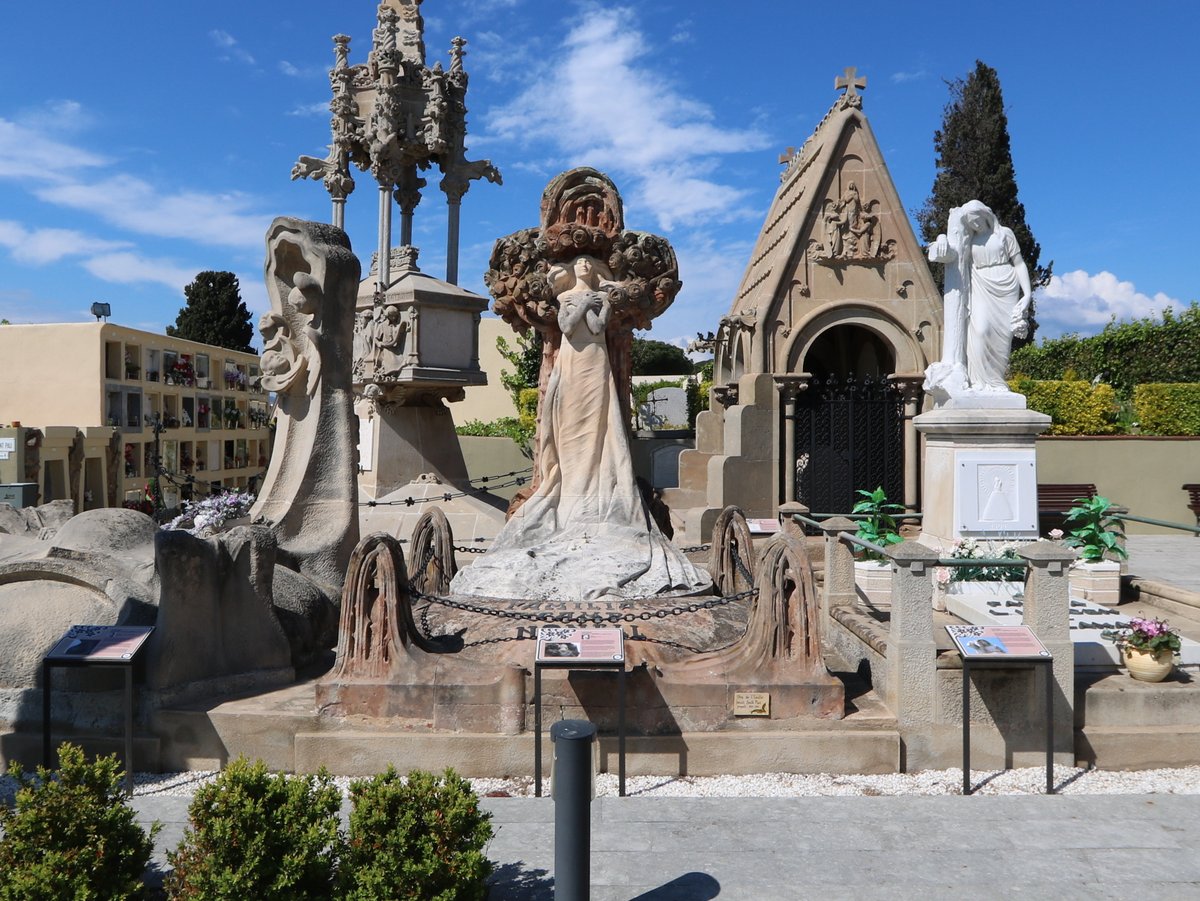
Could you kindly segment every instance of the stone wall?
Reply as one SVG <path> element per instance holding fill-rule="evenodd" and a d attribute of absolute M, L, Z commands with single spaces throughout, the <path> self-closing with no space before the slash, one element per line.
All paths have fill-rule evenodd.
<path fill-rule="evenodd" d="M 1200 481 L 1200 437 L 1092 436 L 1062 437 L 1039 437 L 1036 443 L 1038 483 L 1094 483 L 1100 493 L 1115 503 L 1129 507 L 1131 514 L 1186 524 L 1196 521 L 1187 506 L 1187 495 L 1180 487 L 1185 483 Z M 1129 534 L 1187 534 L 1131 521 L 1126 527 Z"/>

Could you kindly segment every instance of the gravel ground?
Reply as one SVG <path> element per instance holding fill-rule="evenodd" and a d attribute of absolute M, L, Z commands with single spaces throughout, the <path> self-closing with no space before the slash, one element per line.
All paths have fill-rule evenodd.
<path fill-rule="evenodd" d="M 959 795 L 962 777 L 959 768 L 908 774 L 860 775 L 811 774 L 807 775 L 781 774 L 699 777 L 632 776 L 627 778 L 627 795 L 634 797 L 792 797 L 815 796 L 910 796 Z M 1140 771 L 1109 771 L 1058 766 L 1055 770 L 1056 791 L 1065 794 L 1200 794 L 1200 766 Z M 971 771 L 975 794 L 990 795 L 1042 794 L 1045 786 L 1045 768 L 1026 768 L 1003 771 Z M 170 774 L 135 774 L 135 796 L 191 796 L 199 786 L 216 778 L 216 771 L 195 771 Z M 470 780 L 478 794 L 497 797 L 533 797 L 533 778 L 481 779 Z M 597 778 L 597 796 L 618 796 L 617 775 L 601 773 Z M 0 777 L 0 803 L 11 804 L 17 783 L 9 776 Z M 345 793 L 352 779 L 338 776 L 335 780 Z"/>

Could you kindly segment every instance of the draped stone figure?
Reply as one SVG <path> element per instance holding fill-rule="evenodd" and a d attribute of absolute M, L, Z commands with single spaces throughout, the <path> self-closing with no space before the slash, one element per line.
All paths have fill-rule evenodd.
<path fill-rule="evenodd" d="M 992 211 L 976 199 L 951 210 L 946 234 L 940 235 L 929 248 L 929 260 L 945 264 L 945 297 L 942 359 L 927 369 L 925 387 L 941 404 L 955 397 L 1010 393 L 1005 380 L 1013 336 L 1024 337 L 1028 332 L 1028 313 L 1031 300 L 1031 279 L 1012 230 L 1001 225 Z"/>
<path fill-rule="evenodd" d="M 662 533 L 646 510 L 636 485 L 622 409 L 606 344 L 606 331 L 612 306 L 607 288 L 614 287 L 608 266 L 590 255 L 580 255 L 566 265 L 553 266 L 547 275 L 557 300 L 557 321 L 563 337 L 547 384 L 537 438 L 542 477 L 535 491 L 501 530 L 488 554 L 455 576 L 451 593 L 502 597 L 583 600 L 608 595 L 638 598 L 673 590 L 698 591 L 711 585 L 708 575 L 691 564 Z"/>

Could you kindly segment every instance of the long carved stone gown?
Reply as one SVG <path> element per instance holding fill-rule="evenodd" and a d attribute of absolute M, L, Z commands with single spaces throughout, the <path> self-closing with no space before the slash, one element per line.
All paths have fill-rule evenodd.
<path fill-rule="evenodd" d="M 1008 391 L 1005 378 L 1013 335 L 1011 319 L 1013 309 L 1020 298 L 1021 287 L 1013 261 L 1021 255 L 1013 232 L 1007 227 L 997 226 L 983 244 L 971 244 L 971 280 L 966 342 L 966 356 L 968 379 L 972 387 Z"/>
<path fill-rule="evenodd" d="M 538 437 L 543 478 L 535 492 L 504 526 L 488 553 L 454 577 L 451 594 L 570 601 L 594 599 L 607 594 L 630 598 L 648 597 L 669 590 L 700 591 L 712 584 L 707 573 L 693 566 L 664 536 L 647 513 L 637 488 L 619 402 L 607 354 L 604 329 L 593 332 L 584 313 L 564 335 L 544 396 Z M 600 295 L 589 290 L 561 296 L 560 303 L 573 306 L 599 303 Z"/>

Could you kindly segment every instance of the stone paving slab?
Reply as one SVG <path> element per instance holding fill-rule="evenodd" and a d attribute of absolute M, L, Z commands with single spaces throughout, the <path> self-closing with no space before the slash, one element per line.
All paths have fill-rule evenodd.
<path fill-rule="evenodd" d="M 1163 536 L 1159 535 L 1129 535 L 1127 541 L 1128 562 L 1127 569 L 1130 575 L 1144 579 L 1166 583 L 1195 592 L 1200 593 L 1200 536 L 1182 535 Z"/>
<path fill-rule="evenodd" d="M 1200 795 L 1158 795 L 731 798 L 599 798 L 593 803 L 591 873 L 593 901 L 785 901 L 807 898 L 836 899 L 1052 897 L 1058 899 L 1117 899 L 1158 889 L 1160 897 L 1200 899 L 1200 857 L 1194 839 L 1200 832 Z M 549 799 L 484 799 L 497 833 L 487 851 L 497 867 L 491 901 L 552 901 L 554 803 Z M 141 822 L 162 821 L 155 865 L 165 867 L 165 851 L 181 838 L 188 798 L 143 795 L 132 802 Z"/>

